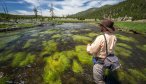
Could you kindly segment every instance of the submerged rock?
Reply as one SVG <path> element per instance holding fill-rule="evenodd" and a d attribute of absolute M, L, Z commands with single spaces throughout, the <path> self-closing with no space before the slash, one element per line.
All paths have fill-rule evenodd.
<path fill-rule="evenodd" d="M 0 78 L 2 78 L 4 74 L 3 72 L 0 72 Z"/>

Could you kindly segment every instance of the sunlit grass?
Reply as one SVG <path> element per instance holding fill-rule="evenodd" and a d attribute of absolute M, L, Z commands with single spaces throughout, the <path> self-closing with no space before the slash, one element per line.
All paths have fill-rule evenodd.
<path fill-rule="evenodd" d="M 80 35 L 73 35 L 73 39 L 75 42 L 82 43 L 86 44 L 91 42 L 92 39 L 88 37 Z"/>
<path fill-rule="evenodd" d="M 146 23 L 142 22 L 115 22 L 115 25 L 121 28 L 121 29 L 130 30 L 134 30 L 138 32 L 143 33 L 146 31 Z"/>

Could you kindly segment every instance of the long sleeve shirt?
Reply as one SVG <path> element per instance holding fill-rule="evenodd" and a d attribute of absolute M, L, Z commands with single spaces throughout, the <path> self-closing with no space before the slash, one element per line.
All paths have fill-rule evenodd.
<path fill-rule="evenodd" d="M 87 52 L 88 52 L 93 55 L 101 58 L 105 58 L 106 56 L 106 44 L 105 40 L 104 35 L 99 35 L 101 36 L 97 36 L 95 40 L 92 44 L 87 46 Z M 111 33 L 107 33 L 107 31 L 105 34 L 107 42 L 108 54 L 114 54 L 114 48 L 117 40 L 115 35 Z"/>

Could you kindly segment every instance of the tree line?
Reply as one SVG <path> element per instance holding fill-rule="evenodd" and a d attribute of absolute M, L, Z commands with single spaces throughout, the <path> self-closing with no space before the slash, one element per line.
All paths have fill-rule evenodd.
<path fill-rule="evenodd" d="M 91 19 L 96 18 L 94 19 L 98 18 L 101 19 L 105 17 L 107 18 L 108 17 L 113 18 L 126 17 L 124 16 L 128 17 L 132 17 L 132 20 L 146 19 L 146 9 L 145 11 L 146 5 L 146 0 L 128 0 L 124 1 L 118 4 L 114 5 L 106 5 L 102 7 L 98 8 L 92 8 L 85 11 L 80 12 L 76 14 L 69 16 L 67 17 L 78 18 L 89 18 Z"/>

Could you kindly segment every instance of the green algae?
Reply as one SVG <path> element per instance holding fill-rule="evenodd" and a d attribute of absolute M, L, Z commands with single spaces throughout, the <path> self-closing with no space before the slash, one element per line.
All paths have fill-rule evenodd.
<path fill-rule="evenodd" d="M 61 83 L 60 79 L 60 75 L 64 73 L 64 71 L 68 69 L 71 65 L 70 66 L 70 61 L 67 57 L 67 56 L 63 54 L 65 53 L 62 53 L 56 52 L 54 55 L 46 59 L 46 65 L 44 69 L 44 82 L 50 84 L 56 84 L 54 83 L 59 84 Z"/>
<path fill-rule="evenodd" d="M 118 43 L 115 45 L 120 46 L 128 49 L 132 49 L 132 47 L 124 43 Z"/>
<path fill-rule="evenodd" d="M 59 30 L 53 29 L 48 29 L 47 31 L 41 32 L 39 33 L 42 34 L 53 34 L 57 32 Z"/>
<path fill-rule="evenodd" d="M 146 76 L 141 72 L 135 69 L 128 69 L 130 75 L 137 81 L 141 81 L 142 80 L 146 81 Z"/>
<path fill-rule="evenodd" d="M 77 78 L 72 77 L 67 80 L 66 81 L 67 84 L 78 84 L 77 80 L 75 79 Z"/>
<path fill-rule="evenodd" d="M 5 47 L 8 43 L 13 41 L 19 38 L 21 36 L 13 35 L 15 36 L 3 37 L 5 38 L 0 38 L 0 48 L 1 48 Z"/>
<path fill-rule="evenodd" d="M 12 61 L 12 66 L 15 67 L 21 67 L 25 66 L 34 62 L 35 57 L 36 56 L 29 53 L 28 54 L 25 52 L 17 52 L 16 54 L 12 54 L 14 55 L 14 59 Z"/>
<path fill-rule="evenodd" d="M 88 37 L 79 35 L 73 35 L 73 40 L 78 43 L 82 43 L 86 44 L 91 42 L 92 39 Z"/>
<path fill-rule="evenodd" d="M 74 59 L 72 68 L 73 72 L 78 73 L 82 73 L 83 71 L 83 69 L 81 65 L 75 60 Z"/>
<path fill-rule="evenodd" d="M 13 55 L 15 55 L 13 61 L 12 60 L 12 65 L 13 67 L 18 66 L 19 66 L 19 65 L 24 58 L 25 60 L 25 57 L 27 53 L 25 52 L 19 52 L 15 54 Z"/>
<path fill-rule="evenodd" d="M 83 52 L 83 49 L 85 53 L 85 46 L 81 45 L 82 46 L 77 46 L 76 49 L 76 51 L 73 50 L 60 52 L 55 52 L 53 55 L 46 58 L 45 57 L 46 64 L 44 70 L 44 82 L 49 84 L 53 83 L 52 84 L 56 83 L 56 81 L 60 81 L 58 82 L 61 83 L 60 76 L 64 74 L 63 73 L 70 68 L 72 69 L 74 73 L 78 73 L 78 74 L 83 72 L 84 70 L 81 65 L 80 63 L 83 63 L 90 64 L 91 60 L 89 55 L 85 54 L 87 55 L 85 56 L 81 59 L 82 58 L 79 58 L 79 62 L 77 61 L 78 59 L 74 59 L 74 58 L 79 57 L 78 54 L 79 52 L 83 54 L 82 50 Z M 73 60 L 73 62 L 70 61 Z"/>
<path fill-rule="evenodd" d="M 87 36 L 91 37 L 95 37 L 99 34 L 95 33 L 88 33 Z"/>
<path fill-rule="evenodd" d="M 60 38 L 62 36 L 60 34 L 56 34 L 52 36 L 52 39 Z"/>
<path fill-rule="evenodd" d="M 30 36 L 34 37 L 40 35 L 37 33 L 35 33 Z"/>
<path fill-rule="evenodd" d="M 25 44 L 23 47 L 23 48 L 27 48 L 31 46 L 33 42 L 36 42 L 36 39 L 29 39 Z"/>
<path fill-rule="evenodd" d="M 128 71 L 126 71 L 122 69 L 121 69 L 119 70 L 118 70 L 116 74 L 117 74 L 118 80 L 119 81 L 121 81 L 121 83 L 132 84 L 136 84 L 142 82 L 146 81 L 146 75 L 145 75 L 141 72 L 139 70 L 133 69 L 128 69 Z M 143 84 L 144 83 L 142 83 L 142 84 Z"/>
<path fill-rule="evenodd" d="M 69 51 L 65 51 L 61 52 L 64 53 L 67 57 L 68 59 L 72 59 L 76 57 L 77 54 L 76 53 L 74 50 L 70 50 Z"/>
<path fill-rule="evenodd" d="M 116 34 L 117 38 L 119 38 L 121 40 L 129 42 L 137 42 L 137 40 L 135 38 L 126 36 L 120 34 Z"/>
<path fill-rule="evenodd" d="M 82 64 L 92 64 L 92 60 L 91 62 L 92 58 L 92 56 L 90 56 L 86 51 L 86 46 L 84 45 L 79 45 L 75 47 L 75 50 L 77 54 L 77 56 L 79 60 Z"/>
<path fill-rule="evenodd" d="M 5 77 L 1 77 L 0 80 L 0 84 L 8 84 L 5 82 L 9 80 L 9 77 L 3 76 Z"/>
<path fill-rule="evenodd" d="M 130 57 L 131 57 L 132 52 L 129 50 L 128 50 L 125 48 L 118 46 L 116 46 L 115 50 L 115 54 L 118 56 L 127 57 L 125 58 Z M 129 48 L 130 48 L 130 47 L 129 46 Z"/>
<path fill-rule="evenodd" d="M 137 45 L 136 47 L 144 51 L 145 53 L 146 51 L 146 45 L 141 45 L 143 46 Z"/>
<path fill-rule="evenodd" d="M 32 64 L 33 63 L 35 59 L 35 55 L 33 55 L 29 53 L 30 54 L 27 54 L 26 58 L 23 60 L 22 61 L 19 65 L 20 66 L 25 66 L 29 64 Z"/>
<path fill-rule="evenodd" d="M 43 41 L 42 43 L 43 47 L 43 51 L 41 52 L 41 56 L 48 54 L 50 54 L 56 51 L 57 51 L 57 44 L 54 40 L 50 40 L 48 41 Z"/>
<path fill-rule="evenodd" d="M 4 53 L 0 53 L 0 62 L 6 62 L 6 61 L 11 59 L 13 56 L 13 54 L 11 50 L 7 50 L 9 51 L 5 51 Z"/>

